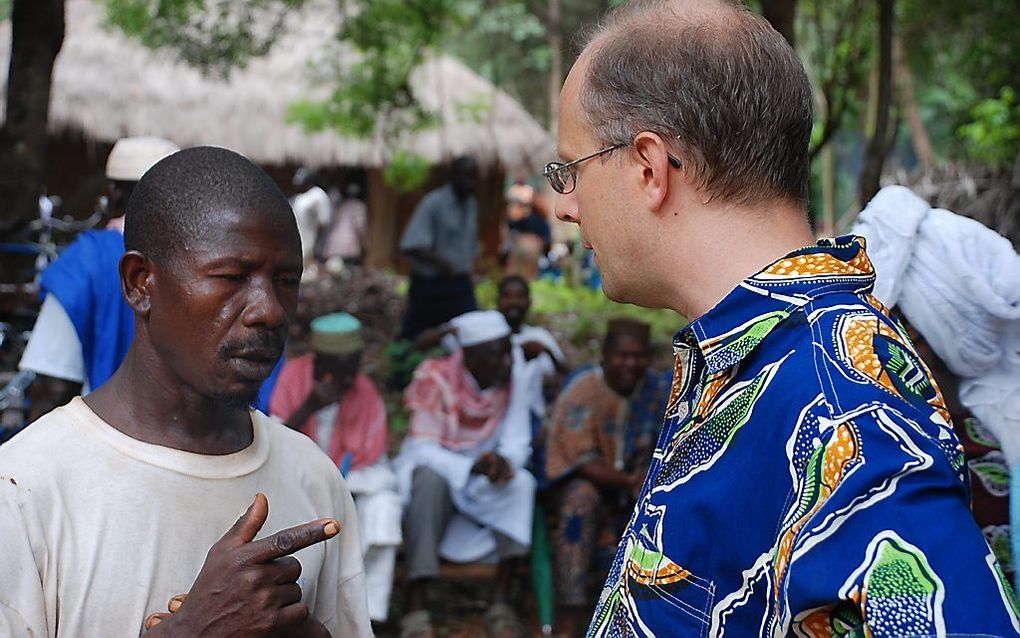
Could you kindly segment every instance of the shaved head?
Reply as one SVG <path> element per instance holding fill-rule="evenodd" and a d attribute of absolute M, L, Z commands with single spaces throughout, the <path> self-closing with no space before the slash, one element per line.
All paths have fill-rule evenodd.
<path fill-rule="evenodd" d="M 294 241 L 300 242 L 292 210 L 287 199 L 268 175 L 259 167 L 238 153 L 218 147 L 194 147 L 172 154 L 149 169 L 135 187 L 128 204 L 125 222 L 125 248 L 130 251 L 137 251 L 156 262 L 172 259 L 180 249 L 205 239 L 210 226 L 232 214 L 263 216 L 292 230 Z"/>

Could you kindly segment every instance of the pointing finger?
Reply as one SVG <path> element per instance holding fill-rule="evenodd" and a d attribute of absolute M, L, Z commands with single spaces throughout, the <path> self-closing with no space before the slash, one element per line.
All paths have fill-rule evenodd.
<path fill-rule="evenodd" d="M 252 503 L 245 512 L 220 540 L 235 545 L 251 542 L 261 529 L 267 519 L 269 510 L 268 501 L 265 495 L 257 492 Z"/>
<path fill-rule="evenodd" d="M 245 548 L 243 555 L 245 562 L 251 564 L 268 562 L 294 553 L 312 545 L 326 540 L 338 534 L 340 530 L 340 522 L 334 519 L 321 519 L 280 531 L 268 537 L 252 542 Z"/>

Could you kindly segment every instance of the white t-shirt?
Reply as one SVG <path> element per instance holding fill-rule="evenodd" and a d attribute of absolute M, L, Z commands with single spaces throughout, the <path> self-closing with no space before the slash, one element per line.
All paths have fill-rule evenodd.
<path fill-rule="evenodd" d="M 87 379 L 81 344 L 76 330 L 68 314 L 58 299 L 53 294 L 46 294 L 39 313 L 19 365 L 20 370 L 29 370 L 41 374 L 87 385 Z M 85 389 L 82 394 L 88 394 Z"/>
<path fill-rule="evenodd" d="M 316 186 L 294 197 L 292 204 L 302 244 L 302 252 L 303 258 L 306 263 L 312 259 L 319 229 L 329 223 L 332 206 L 328 194 L 321 188 Z"/>
<path fill-rule="evenodd" d="M 253 410 L 254 440 L 250 446 L 232 455 L 200 455 L 151 444 L 128 437 L 99 418 L 79 397 L 47 414 L 0 449 L 0 636 L 136 637 L 147 615 L 165 610 L 170 597 L 190 590 L 210 548 L 248 507 L 257 491 L 266 494 L 271 511 L 258 537 L 322 517 L 335 517 L 343 523 L 339 536 L 295 553 L 303 568 L 298 582 L 313 616 L 325 624 L 334 637 L 370 636 L 358 520 L 351 494 L 330 459 L 308 438 Z"/>

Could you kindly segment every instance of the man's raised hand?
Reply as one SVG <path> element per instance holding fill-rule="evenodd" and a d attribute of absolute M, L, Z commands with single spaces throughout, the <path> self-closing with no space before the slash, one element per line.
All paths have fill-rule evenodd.
<path fill-rule="evenodd" d="M 321 519 L 283 530 L 258 541 L 254 540 L 268 517 L 268 500 L 260 492 L 248 509 L 208 552 L 204 565 L 185 599 L 180 602 L 172 615 L 159 614 L 159 620 L 152 624 L 153 616 L 146 620 L 146 629 L 151 628 L 150 636 L 273 636 L 302 625 L 309 616 L 309 609 L 301 601 L 302 592 L 296 581 L 301 572 L 301 565 L 291 554 L 337 535 L 341 524 L 334 519 Z"/>

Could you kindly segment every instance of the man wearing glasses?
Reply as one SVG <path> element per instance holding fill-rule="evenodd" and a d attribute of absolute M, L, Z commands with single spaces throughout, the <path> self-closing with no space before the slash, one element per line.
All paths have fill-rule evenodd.
<path fill-rule="evenodd" d="M 794 51 L 761 17 L 726 0 L 637 0 L 611 13 L 588 43 L 562 88 L 559 161 L 548 164 L 545 175 L 558 193 L 557 217 L 578 224 L 584 245 L 594 249 L 607 295 L 618 301 L 673 309 L 693 321 L 674 337 L 675 382 L 653 460 L 597 605 L 588 635 L 706 636 L 1018 634 L 1016 598 L 968 509 L 969 494 L 962 451 L 950 425 L 943 398 L 901 327 L 870 293 L 875 277 L 862 240 L 852 235 L 815 242 L 808 220 L 809 142 L 812 124 L 810 84 Z"/>

